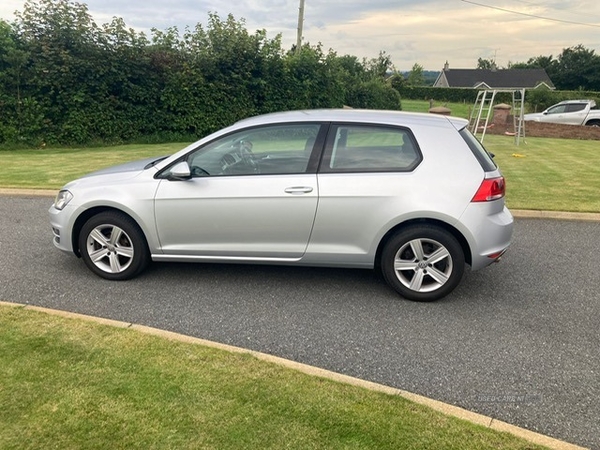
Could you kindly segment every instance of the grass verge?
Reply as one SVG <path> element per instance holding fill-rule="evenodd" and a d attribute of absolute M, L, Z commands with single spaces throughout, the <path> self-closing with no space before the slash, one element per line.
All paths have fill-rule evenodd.
<path fill-rule="evenodd" d="M 444 415 L 401 398 L 310 376 L 242 354 L 235 354 L 198 345 L 170 341 L 130 330 L 58 317 L 18 307 L 0 306 L 0 424 L 0 448 L 50 448 L 73 449 L 98 448 L 184 449 L 203 448 L 303 448 L 418 449 L 422 448 L 469 449 L 528 449 L 541 448 L 508 434 L 495 431 Z"/>

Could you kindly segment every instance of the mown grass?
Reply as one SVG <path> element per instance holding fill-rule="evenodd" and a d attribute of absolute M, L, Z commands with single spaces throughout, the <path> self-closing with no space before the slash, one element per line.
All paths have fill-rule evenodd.
<path fill-rule="evenodd" d="M 529 449 L 540 448 L 512 436 L 446 416 L 401 398 L 310 376 L 241 354 L 234 354 L 197 345 L 170 341 L 134 331 L 52 316 L 18 307 L 0 306 L 0 448 L 121 449 L 281 449 L 355 448 L 360 449 Z"/>
<path fill-rule="evenodd" d="M 431 106 L 436 107 L 442 106 L 450 109 L 452 116 L 468 119 L 473 108 L 474 103 L 447 102 L 434 100 L 430 103 L 430 101 L 402 99 L 402 107 L 403 111 L 428 113 Z"/>
<path fill-rule="evenodd" d="M 507 180 L 507 203 L 509 207 L 517 209 L 548 210 L 583 212 L 600 212 L 600 142 L 592 141 L 540 138 L 528 138 L 517 147 L 512 137 L 487 134 L 484 140 L 485 146 L 496 155 L 496 159 Z M 31 149 L 0 151 L 3 169 L 0 173 L 0 187 L 13 188 L 58 189 L 68 182 L 84 174 L 105 167 L 137 159 L 170 154 L 186 146 L 186 142 L 168 144 L 128 145 L 108 147 L 68 149 L 63 148 Z"/>
<path fill-rule="evenodd" d="M 170 143 L 168 144 L 138 144 L 89 148 L 59 148 L 0 150 L 0 157 L 3 169 L 0 173 L 0 186 L 7 188 L 59 189 L 67 182 L 77 178 L 87 173 L 103 168 L 138 159 L 171 154 L 185 147 L 188 143 Z"/>
<path fill-rule="evenodd" d="M 517 209 L 548 210 L 582 212 L 600 212 L 600 142 L 592 141 L 540 138 L 527 138 L 519 146 L 515 146 L 513 137 L 493 135 L 486 135 L 484 141 L 485 147 L 495 155 L 495 159 L 507 179 L 507 203 L 509 207 Z"/>

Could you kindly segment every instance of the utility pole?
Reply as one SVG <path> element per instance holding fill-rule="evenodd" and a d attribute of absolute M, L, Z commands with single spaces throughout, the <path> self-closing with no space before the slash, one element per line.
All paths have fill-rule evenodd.
<path fill-rule="evenodd" d="M 299 53 L 301 48 L 302 42 L 303 27 L 304 17 L 304 8 L 305 0 L 300 0 L 299 12 L 298 19 L 297 40 L 296 45 L 296 53 Z"/>

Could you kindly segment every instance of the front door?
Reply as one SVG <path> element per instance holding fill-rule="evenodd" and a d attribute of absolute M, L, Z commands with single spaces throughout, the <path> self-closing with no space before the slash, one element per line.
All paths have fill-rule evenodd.
<path fill-rule="evenodd" d="M 238 259 L 300 259 L 305 252 L 312 229 L 318 201 L 317 175 L 309 169 L 313 146 L 320 129 L 319 124 L 300 124 L 291 126 L 272 126 L 242 131 L 218 139 L 190 153 L 185 159 L 193 172 L 190 180 L 161 180 L 155 198 L 156 225 L 162 249 L 165 254 Z"/>

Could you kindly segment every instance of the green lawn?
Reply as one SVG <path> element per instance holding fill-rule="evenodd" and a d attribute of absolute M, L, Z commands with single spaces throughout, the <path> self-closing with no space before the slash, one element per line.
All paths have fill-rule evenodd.
<path fill-rule="evenodd" d="M 468 119 L 475 103 L 455 103 L 439 101 L 434 100 L 432 104 L 435 107 L 443 106 L 449 108 L 451 111 L 452 116 Z M 402 109 L 403 111 L 427 113 L 430 108 L 430 102 L 428 101 L 402 99 Z"/>
<path fill-rule="evenodd" d="M 171 144 L 126 145 L 106 147 L 82 148 L 54 148 L 36 149 L 0 150 L 0 157 L 3 169 L 0 173 L 0 187 L 10 188 L 59 189 L 67 182 L 87 173 L 103 168 L 126 162 L 144 158 L 171 154 L 185 147 L 188 143 L 169 143 Z"/>
<path fill-rule="evenodd" d="M 487 134 L 483 143 L 493 153 L 507 180 L 507 203 L 510 208 L 521 209 L 571 211 L 578 212 L 600 212 L 600 142 L 594 141 L 536 138 L 528 138 L 517 148 L 512 137 L 491 135 Z M 50 148 L 39 150 L 22 150 L 0 151 L 3 169 L 0 173 L 0 187 L 11 188 L 58 189 L 67 182 L 84 174 L 101 168 L 141 158 L 171 154 L 187 145 L 183 143 L 152 145 L 128 145 L 109 147 L 71 149 L 59 148 Z"/>
<path fill-rule="evenodd" d="M 512 436 L 447 416 L 402 398 L 303 374 L 247 355 L 231 353 L 194 344 L 175 342 L 135 331 L 53 316 L 40 312 L 4 305 L 0 310 L 0 449 L 47 449 L 297 449 L 533 449 L 540 448 Z"/>
<path fill-rule="evenodd" d="M 600 141 L 592 141 L 540 138 L 528 138 L 517 147 L 513 137 L 492 135 L 485 135 L 484 142 L 486 148 L 496 155 L 495 159 L 507 179 L 507 203 L 510 208 L 521 209 L 585 212 L 600 212 Z"/>

